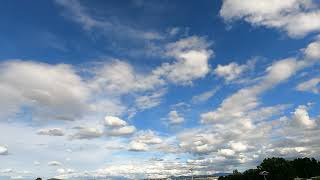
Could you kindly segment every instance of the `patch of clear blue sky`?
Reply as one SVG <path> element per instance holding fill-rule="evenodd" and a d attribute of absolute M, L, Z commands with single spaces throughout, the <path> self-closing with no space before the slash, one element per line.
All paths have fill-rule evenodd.
<path fill-rule="evenodd" d="M 98 17 L 139 29 L 164 33 L 168 28 L 177 27 L 186 29 L 189 35 L 205 36 L 209 41 L 213 42 L 212 46 L 215 56 L 209 61 L 213 69 L 218 64 L 226 64 L 235 61 L 241 64 L 252 58 L 257 56 L 266 58 L 262 64 L 269 64 L 275 60 L 297 55 L 298 50 L 306 46 L 311 40 L 311 35 L 301 39 L 292 39 L 276 30 L 259 27 L 254 27 L 242 21 L 233 23 L 231 26 L 227 24 L 219 17 L 220 1 L 211 0 L 193 1 L 178 0 L 174 1 L 167 0 L 161 1 L 124 1 L 101 1 L 80 1 L 91 13 Z M 87 32 L 78 24 L 68 19 L 63 13 L 63 8 L 51 1 L 36 0 L 32 1 L 19 1 L 3 0 L 0 9 L 0 61 L 11 59 L 33 60 L 52 64 L 63 63 L 81 65 L 106 57 L 110 57 L 124 59 L 139 68 L 143 67 L 147 69 L 151 66 L 159 65 L 163 60 L 162 58 L 143 56 L 134 56 L 129 52 L 142 50 L 146 43 L 130 38 L 121 38 L 112 34 L 102 35 L 98 32 Z M 183 87 L 171 85 L 165 99 L 159 107 L 137 114 L 133 121 L 138 128 L 150 128 L 166 132 L 164 123 L 159 125 L 159 121 L 170 111 L 170 105 L 184 101 L 189 103 L 192 96 L 221 85 L 224 82 L 209 75 L 205 78 L 195 81 L 195 85 Z M 293 91 L 294 83 L 282 85 L 272 90 L 262 99 L 265 104 L 291 103 L 304 103 L 315 98 L 313 95 L 303 96 Z M 192 107 L 193 110 L 184 114 L 187 121 L 184 127 L 191 127 L 197 124 L 200 112 L 205 112 L 219 105 L 222 100 L 231 93 L 237 90 L 240 86 L 222 88 L 215 97 L 204 103 Z M 257 68 L 261 70 L 265 67 L 258 63 Z M 155 43 L 162 44 L 161 40 Z M 291 87 L 292 91 L 286 91 Z M 282 102 L 278 101 L 280 97 Z"/>

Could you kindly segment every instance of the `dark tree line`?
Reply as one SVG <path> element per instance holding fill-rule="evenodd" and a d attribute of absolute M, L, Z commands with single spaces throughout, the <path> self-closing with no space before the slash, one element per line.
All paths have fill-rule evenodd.
<path fill-rule="evenodd" d="M 292 160 L 286 160 L 282 158 L 268 158 L 263 160 L 263 162 L 255 169 L 250 169 L 245 171 L 241 173 L 236 170 L 230 175 L 222 177 L 219 177 L 219 180 L 262 180 L 265 178 L 259 173 L 265 171 L 269 173 L 266 177 L 266 179 L 271 180 L 291 180 L 296 177 L 303 178 L 308 178 L 318 176 L 320 176 L 320 161 L 318 161 L 313 158 L 299 158 Z"/>

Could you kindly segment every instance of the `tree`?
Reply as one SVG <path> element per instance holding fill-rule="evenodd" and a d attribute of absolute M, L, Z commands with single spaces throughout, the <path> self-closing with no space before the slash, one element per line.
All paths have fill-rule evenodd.
<path fill-rule="evenodd" d="M 277 180 L 290 180 L 294 178 L 295 176 L 294 171 L 291 165 L 291 163 L 282 158 L 266 158 L 268 159 L 264 159 L 262 163 L 258 166 L 258 169 L 261 171 L 265 171 L 269 172 L 268 179 Z"/>
<path fill-rule="evenodd" d="M 294 177 L 307 178 L 318 176 L 320 176 L 320 162 L 313 158 L 300 158 L 292 160 L 292 161 L 281 158 L 268 158 L 263 160 L 263 162 L 255 169 L 251 169 L 247 170 L 242 173 L 234 169 L 233 174 L 223 177 L 219 177 L 219 180 L 263 180 L 263 177 L 258 174 L 264 171 L 268 172 L 267 179 L 270 180 L 290 180 L 294 178 Z"/>
<path fill-rule="evenodd" d="M 259 174 L 259 170 L 257 169 L 250 169 L 243 172 L 243 174 L 244 178 L 242 179 L 247 180 L 263 180 L 263 176 L 262 178 Z"/>
<path fill-rule="evenodd" d="M 294 159 L 291 163 L 297 177 L 308 178 L 320 175 L 320 165 L 318 161 L 313 158 L 309 159 L 310 158 L 297 158 L 299 159 Z"/>

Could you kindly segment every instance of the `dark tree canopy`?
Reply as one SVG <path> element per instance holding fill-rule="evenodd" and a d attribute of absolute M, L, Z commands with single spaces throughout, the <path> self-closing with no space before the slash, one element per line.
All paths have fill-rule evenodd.
<path fill-rule="evenodd" d="M 292 160 L 288 160 L 281 158 L 268 158 L 263 160 L 263 162 L 255 169 L 250 169 L 245 171 L 241 173 L 235 170 L 233 174 L 223 177 L 219 177 L 219 180 L 262 180 L 265 178 L 258 173 L 266 171 L 270 173 L 265 177 L 269 180 L 291 180 L 296 177 L 305 178 L 309 178 L 317 176 L 320 176 L 320 162 L 312 158 L 300 158 Z"/>

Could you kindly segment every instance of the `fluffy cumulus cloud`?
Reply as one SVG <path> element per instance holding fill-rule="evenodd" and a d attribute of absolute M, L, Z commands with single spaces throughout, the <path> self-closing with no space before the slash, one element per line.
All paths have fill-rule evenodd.
<path fill-rule="evenodd" d="M 212 55 L 213 55 L 213 51 L 209 49 L 211 43 L 207 42 L 205 38 L 196 36 L 191 36 L 166 45 L 166 55 L 170 57 L 174 57 L 177 61 L 170 63 L 165 63 L 160 67 L 153 72 L 158 75 L 164 76 L 170 81 L 174 83 L 181 84 L 190 84 L 193 80 L 197 79 L 202 78 L 209 73 L 210 69 L 209 60 Z"/>
<path fill-rule="evenodd" d="M 189 131 L 178 134 L 179 143 L 179 147 L 184 151 L 197 154 L 206 154 L 212 152 L 216 147 L 215 145 L 219 144 L 222 140 L 217 137 L 215 137 L 215 134 L 207 131 L 206 129 L 195 129 L 193 130 L 189 130 Z"/>
<path fill-rule="evenodd" d="M 168 115 L 168 119 L 170 124 L 180 124 L 184 122 L 184 117 L 181 116 L 181 114 L 180 116 L 176 110 L 173 110 L 169 112 Z"/>
<path fill-rule="evenodd" d="M 105 122 L 104 120 L 106 126 L 111 127 L 119 127 L 126 126 L 127 124 L 127 122 L 117 117 L 111 116 L 106 116 L 105 118 Z"/>
<path fill-rule="evenodd" d="M 219 154 L 223 156 L 232 156 L 236 153 L 232 150 L 230 149 L 221 149 L 218 151 L 218 155 Z"/>
<path fill-rule="evenodd" d="M 144 143 L 136 141 L 132 141 L 129 145 L 129 150 L 132 151 L 146 151 L 148 150 L 148 146 Z"/>
<path fill-rule="evenodd" d="M 252 112 L 258 110 L 257 107 L 261 104 L 258 98 L 262 93 L 289 79 L 292 76 L 298 71 L 304 68 L 309 67 L 314 64 L 318 62 L 318 60 L 309 59 L 307 54 L 305 51 L 305 58 L 300 60 L 293 58 L 288 58 L 276 61 L 273 64 L 266 68 L 266 74 L 262 77 L 260 82 L 256 84 L 249 87 L 245 87 L 224 100 L 218 108 L 214 111 L 202 114 L 201 116 L 202 122 L 209 122 L 226 121 L 230 122 L 230 120 L 242 118 L 244 125 L 248 127 L 252 127 L 250 122 L 246 117 Z"/>
<path fill-rule="evenodd" d="M 84 127 L 78 126 L 80 127 L 74 127 L 73 129 L 77 131 L 73 134 L 69 136 L 71 140 L 72 139 L 91 139 L 101 137 L 103 134 L 103 130 L 101 128 L 97 127 Z"/>
<path fill-rule="evenodd" d="M 157 145 L 163 144 L 164 142 L 161 137 L 157 135 L 154 131 L 148 130 L 144 131 L 141 131 L 137 132 L 135 136 L 132 139 L 129 145 L 128 151 L 148 151 L 151 149 L 155 150 L 156 148 L 157 150 Z"/>
<path fill-rule="evenodd" d="M 91 69 L 86 69 L 91 75 L 87 77 L 83 77 L 77 72 L 73 66 L 65 64 L 49 64 L 32 61 L 12 60 L 5 61 L 0 64 L 0 83 L 1 101 L 0 106 L 1 110 L 1 116 L 13 115 L 21 111 L 22 106 L 31 108 L 33 112 L 33 116 L 43 119 L 74 120 L 83 116 L 90 112 L 120 114 L 126 109 L 118 97 L 122 95 L 131 94 L 135 94 L 136 109 L 142 110 L 158 106 L 161 102 L 161 97 L 165 95 L 167 87 L 169 83 L 186 84 L 191 84 L 194 80 L 205 77 L 210 70 L 209 60 L 213 53 L 209 48 L 210 44 L 204 38 L 196 36 L 192 36 L 167 44 L 163 55 L 169 59 L 173 59 L 173 61 L 164 63 L 148 72 L 140 72 L 127 62 L 118 60 L 100 64 Z"/>
<path fill-rule="evenodd" d="M 313 120 L 311 120 L 307 111 L 307 108 L 308 107 L 300 105 L 302 106 L 298 106 L 293 113 L 292 120 L 294 124 L 300 127 L 305 128 L 312 128 L 316 127 L 316 122 Z"/>
<path fill-rule="evenodd" d="M 89 109 L 86 103 L 89 93 L 89 92 L 84 83 L 71 66 L 63 64 L 52 65 L 30 61 L 10 60 L 0 64 L 0 93 L 1 99 L 0 106 L 2 115 L 10 115 L 8 114 L 19 112 L 20 108 L 27 106 L 33 108 L 35 112 L 34 115 L 44 118 L 63 120 L 73 120 L 81 115 Z"/>
<path fill-rule="evenodd" d="M 203 37 L 195 36 L 185 37 L 174 42 L 170 42 L 163 46 L 164 50 L 159 54 L 171 62 L 165 62 L 154 68 L 149 71 L 142 72 L 137 70 L 130 64 L 122 60 L 114 60 L 110 63 L 105 63 L 93 70 L 93 80 L 89 83 L 89 87 L 96 93 L 99 94 L 116 96 L 125 95 L 134 95 L 136 105 L 135 109 L 139 110 L 143 110 L 158 106 L 161 102 L 161 98 L 166 94 L 168 85 L 173 83 L 180 85 L 191 85 L 193 81 L 205 77 L 210 71 L 209 59 L 213 56 L 213 52 L 210 48 L 211 43 L 210 43 Z"/>
<path fill-rule="evenodd" d="M 136 71 L 133 66 L 124 61 L 117 60 L 113 60 L 113 62 L 104 64 L 94 72 L 96 78 L 91 85 L 95 89 L 101 91 L 105 91 L 111 94 L 125 94 L 135 92 L 139 92 L 143 91 L 152 90 L 164 84 L 164 81 L 157 76 L 152 74 L 146 74 Z"/>
<path fill-rule="evenodd" d="M 309 33 L 314 32 L 319 32 L 320 26 L 320 12 L 318 9 L 318 5 L 315 1 L 311 0 L 285 0 L 281 1 L 273 0 L 224 0 L 220 11 L 220 15 L 227 21 L 242 19 L 256 26 L 264 26 L 272 28 L 276 28 L 281 30 L 287 32 L 289 36 L 294 37 L 300 37 L 304 36 Z"/>
<path fill-rule="evenodd" d="M 136 130 L 137 129 L 133 126 L 122 126 L 124 127 L 115 128 L 107 130 L 106 131 L 107 135 L 112 136 L 124 136 L 133 134 Z"/>
<path fill-rule="evenodd" d="M 201 122 L 210 125 L 211 128 L 201 128 L 179 135 L 181 142 L 180 146 L 186 151 L 194 153 L 205 153 L 219 157 L 221 156 L 220 163 L 224 163 L 236 165 L 238 163 L 248 163 L 254 159 L 272 156 L 284 156 L 288 157 L 292 156 L 313 155 L 314 148 L 312 144 L 318 143 L 319 139 L 311 137 L 317 132 L 317 120 L 309 116 L 306 106 L 298 106 L 292 113 L 291 117 L 280 117 L 284 110 L 290 108 L 286 104 L 270 106 L 264 106 L 261 97 L 263 93 L 288 80 L 299 71 L 303 69 L 311 66 L 319 62 L 314 58 L 311 59 L 305 50 L 303 59 L 289 58 L 276 61 L 266 68 L 264 76 L 259 77 L 260 81 L 239 90 L 230 96 L 223 100 L 221 104 L 214 110 L 201 115 Z M 289 140 L 293 142 L 297 141 L 303 134 L 307 136 L 308 142 L 290 143 L 290 147 L 285 147 L 277 145 Z M 271 137 L 279 137 L 278 142 L 270 142 Z M 256 142 L 260 143 L 261 147 L 257 149 Z M 296 131 L 302 132 L 294 135 Z M 278 118 L 280 120 L 272 120 Z"/>
<path fill-rule="evenodd" d="M 214 122 L 218 121 L 222 121 L 235 118 L 240 118 L 248 115 L 249 112 L 256 109 L 260 103 L 257 96 L 268 89 L 269 89 L 287 79 L 296 72 L 297 68 L 297 61 L 294 59 L 285 59 L 276 62 L 267 68 L 267 74 L 263 78 L 262 82 L 256 85 L 249 87 L 241 89 L 236 93 L 232 95 L 226 99 L 222 102 L 220 107 L 215 111 L 203 114 L 201 117 L 203 122 L 207 122 L 210 121 Z"/>
<path fill-rule="evenodd" d="M 130 125 L 127 124 L 127 122 L 117 117 L 110 116 L 106 116 L 104 126 L 105 124 L 105 130 L 104 128 L 105 134 L 107 134 L 109 136 L 125 136 L 133 134 L 136 130 L 136 129 L 134 126 Z"/>
<path fill-rule="evenodd" d="M 315 59 L 316 60 L 320 58 L 320 41 L 316 41 L 311 43 L 310 43 L 305 50 L 305 55 L 306 53 L 307 58 L 311 59 Z"/>
<path fill-rule="evenodd" d="M 0 75 L 1 117 L 13 117 L 14 121 L 21 112 L 30 115 L 32 123 L 37 124 L 37 129 L 29 127 L 23 131 L 30 130 L 30 139 L 41 139 L 41 143 L 23 147 L 26 152 L 33 151 L 37 146 L 50 149 L 50 152 L 56 150 L 60 151 L 64 145 L 58 146 L 55 138 L 62 136 L 60 140 L 67 146 L 71 146 L 66 153 L 54 154 L 58 161 L 49 161 L 47 166 L 61 166 L 56 174 L 72 176 L 77 173 L 69 171 L 67 167 L 61 163 L 65 161 L 72 162 L 71 156 L 95 147 L 99 149 L 95 143 L 100 142 L 102 138 L 119 143 L 98 145 L 108 151 L 138 151 L 159 152 L 178 152 L 174 139 L 164 138 L 154 131 L 149 130 L 143 131 L 137 130 L 135 126 L 121 119 L 126 111 L 134 110 L 134 113 L 155 107 L 161 104 L 163 98 L 169 90 L 171 83 L 179 86 L 192 85 L 195 80 L 206 77 L 210 70 L 209 60 L 213 55 L 209 42 L 203 37 L 193 36 L 176 40 L 165 44 L 161 53 L 165 61 L 152 69 L 142 71 L 126 61 L 122 60 L 112 60 L 108 62 L 99 62 L 84 68 L 73 65 L 40 63 L 35 61 L 11 60 L 5 61 L 0 64 L 1 71 Z M 169 118 L 172 123 L 179 124 L 185 120 L 178 112 L 171 112 Z M 128 110 L 125 104 L 123 97 L 133 98 L 133 106 Z M 9 154 L 6 146 L 1 146 L 1 155 Z M 89 147 L 76 147 L 79 142 L 87 142 Z M 35 158 L 29 161 L 43 164 Z M 109 114 L 104 120 L 100 120 L 105 114 Z M 53 120 L 70 120 L 68 121 L 51 121 Z M 80 158 L 88 158 L 89 154 Z M 13 149 L 17 149 L 16 144 Z"/>
<path fill-rule="evenodd" d="M 163 141 L 160 136 L 158 136 L 155 132 L 150 130 L 145 130 L 147 131 L 142 131 L 138 132 L 134 138 L 134 142 L 135 141 L 147 144 L 159 144 L 163 142 Z"/>
<path fill-rule="evenodd" d="M 8 150 L 7 147 L 0 145 L 0 155 L 7 155 L 8 154 Z"/>
<path fill-rule="evenodd" d="M 301 83 L 297 85 L 296 89 L 300 91 L 306 91 L 311 92 L 316 94 L 320 93 L 320 78 L 316 77 Z"/>
<path fill-rule="evenodd" d="M 213 51 L 209 48 L 211 44 L 203 37 L 191 36 L 179 40 L 175 42 L 168 43 L 165 47 L 165 49 L 162 55 L 168 58 L 173 58 L 173 62 L 164 63 L 149 72 L 142 73 L 137 71 L 129 64 L 119 60 L 115 60 L 111 63 L 106 64 L 95 71 L 96 78 L 92 86 L 93 87 L 100 90 L 102 89 L 115 94 L 122 94 L 132 92 L 139 92 L 153 90 L 166 84 L 172 82 L 178 84 L 190 84 L 194 80 L 205 77 L 209 73 L 210 69 L 209 60 L 213 55 Z"/>
<path fill-rule="evenodd" d="M 236 79 L 240 77 L 241 74 L 245 72 L 248 68 L 248 65 L 238 65 L 237 63 L 233 62 L 227 65 L 220 65 L 220 64 L 215 68 L 214 72 L 217 76 L 225 78 L 226 81 L 231 81 Z"/>
<path fill-rule="evenodd" d="M 231 141 L 230 146 L 232 149 L 232 150 L 240 152 L 243 151 L 247 150 L 248 147 L 246 147 L 248 146 L 240 142 L 232 142 Z"/>
<path fill-rule="evenodd" d="M 314 144 L 318 144 L 320 139 L 316 135 L 319 131 L 319 120 L 315 117 L 310 117 L 308 110 L 309 107 L 304 105 L 300 105 L 295 108 L 292 112 L 291 116 L 287 117 L 288 116 L 281 117 L 276 126 L 277 130 L 273 132 L 274 136 L 278 136 L 279 137 L 278 141 L 268 145 L 268 153 L 274 156 L 293 157 L 293 156 L 297 157 L 310 156 L 316 156 L 317 148 Z"/>
<path fill-rule="evenodd" d="M 240 89 L 223 100 L 219 106 L 211 111 L 201 114 L 199 127 L 179 131 L 171 137 L 160 136 L 156 131 L 146 130 L 137 130 L 135 126 L 117 116 L 109 115 L 102 119 L 87 124 L 82 121 L 68 122 L 71 128 L 44 128 L 37 131 L 38 135 L 61 136 L 68 133 L 68 141 L 74 143 L 85 140 L 89 143 L 99 142 L 103 136 L 108 141 L 101 145 L 107 152 L 124 151 L 131 151 L 145 153 L 171 153 L 176 155 L 185 153 L 193 157 L 216 157 L 203 160 L 189 160 L 193 167 L 199 166 L 197 173 L 220 171 L 228 171 L 244 163 L 252 163 L 256 160 L 271 155 L 283 155 L 287 153 L 291 155 L 312 155 L 314 148 L 311 144 L 319 141 L 313 137 L 318 127 L 317 118 L 309 115 L 307 106 L 300 106 L 295 109 L 290 117 L 281 117 L 278 121 L 273 119 L 280 117 L 290 106 L 286 104 L 264 106 L 261 97 L 263 93 L 288 80 L 299 71 L 319 62 L 315 55 L 311 55 L 310 44 L 304 49 L 302 59 L 293 57 L 275 61 L 269 65 L 261 76 L 260 80 Z M 164 87 L 166 92 L 168 83 L 188 84 L 195 79 L 172 82 L 168 76 L 158 70 L 164 68 L 163 64 L 145 74 L 137 71 L 129 64 L 118 60 L 111 63 L 111 67 L 117 66 L 126 67 L 130 73 L 128 81 L 121 78 L 114 69 L 107 70 L 105 65 L 96 68 L 92 78 L 84 80 L 74 73 L 83 88 L 88 91 L 89 96 L 96 95 L 112 95 L 121 97 L 133 93 L 134 106 L 146 107 L 164 95 L 157 95 Z M 185 169 L 190 165 L 179 163 L 174 170 L 165 170 L 154 172 L 150 169 L 145 173 L 151 177 L 155 174 L 160 177 L 171 174 L 185 173 Z M 50 162 L 48 166 L 61 166 L 58 174 L 62 177 L 78 177 L 84 175 L 75 171 L 69 171 L 62 164 Z M 167 118 L 170 124 L 181 124 L 185 119 L 176 109 L 169 112 Z M 191 101 L 195 103 L 204 102 L 214 95 L 217 89 L 213 89 L 209 91 L 194 97 Z M 292 133 L 297 130 L 302 131 L 308 139 L 308 143 L 289 138 L 303 135 Z M 139 170 L 136 166 L 131 173 L 121 173 L 133 178 L 139 174 Z M 98 172 L 102 175 L 115 175 L 106 169 L 90 172 L 93 174 Z M 158 84 L 153 84 L 146 80 L 151 77 L 157 79 Z M 282 137 L 275 143 L 270 143 L 270 137 Z M 70 156 L 86 148 L 72 149 Z M 290 142 L 288 147 L 282 147 L 280 142 Z M 188 50 L 178 48 L 177 54 Z M 99 149 L 92 143 L 88 148 Z M 195 45 L 192 51 L 204 45 Z M 101 69 L 109 75 L 100 74 Z M 255 146 L 256 141 L 260 143 L 261 147 Z M 187 46 L 182 43 L 177 47 L 182 47 Z M 218 162 L 219 166 L 211 167 Z M 43 65 L 50 67 L 59 65 Z M 47 136 L 41 136 L 41 138 L 50 138 Z M 89 103 L 96 103 L 95 99 Z M 83 102 L 87 102 L 87 96 Z M 168 66 L 174 65 L 169 62 Z M 248 66 L 245 64 L 237 66 Z M 126 85 L 129 81 L 133 83 Z M 178 58 L 173 61 L 180 61 Z M 65 131 L 69 129 L 71 132 Z"/>

